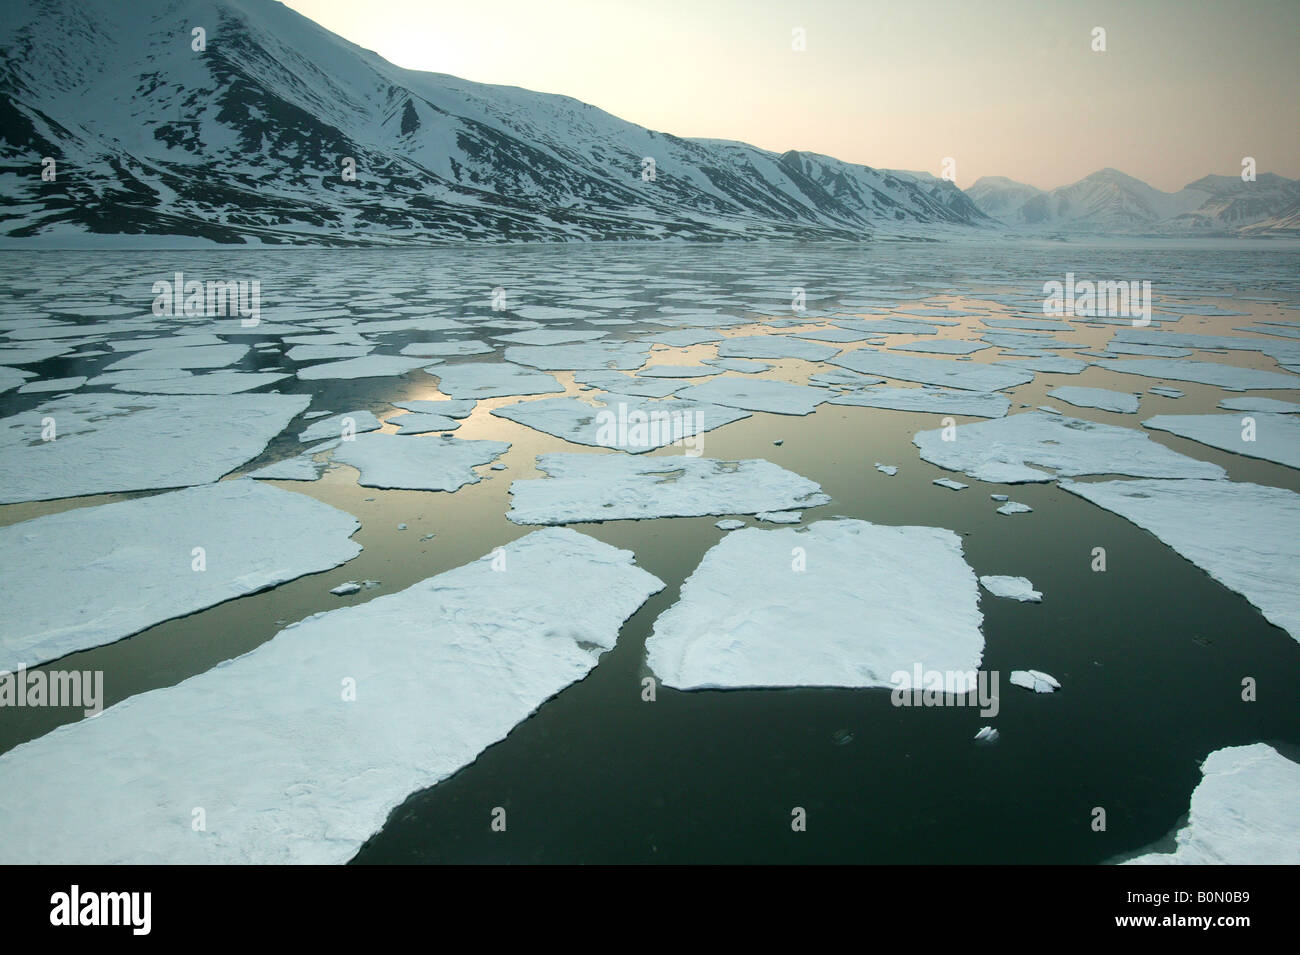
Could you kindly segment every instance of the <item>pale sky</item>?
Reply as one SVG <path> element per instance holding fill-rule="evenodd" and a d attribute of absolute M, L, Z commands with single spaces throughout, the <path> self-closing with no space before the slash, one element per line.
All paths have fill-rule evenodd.
<path fill-rule="evenodd" d="M 742 140 L 773 151 L 801 148 L 872 166 L 940 173 L 944 157 L 956 159 L 956 182 L 965 188 L 982 175 L 1001 175 L 1044 188 L 1065 185 L 1108 165 L 1171 192 L 1208 173 L 1238 175 L 1244 155 L 1256 158 L 1258 170 L 1300 179 L 1300 0 L 801 0 L 286 0 L 288 6 L 400 66 L 575 97 L 639 125 L 678 135 Z M 1105 28 L 1106 52 L 1092 52 L 1094 27 Z M 805 31 L 806 51 L 791 49 L 795 28 Z"/>

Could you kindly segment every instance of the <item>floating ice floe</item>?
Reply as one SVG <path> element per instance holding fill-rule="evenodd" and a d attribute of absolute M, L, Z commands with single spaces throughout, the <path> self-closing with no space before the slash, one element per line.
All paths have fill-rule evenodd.
<path fill-rule="evenodd" d="M 890 345 L 890 348 L 895 351 L 957 355 L 967 355 L 991 347 L 988 343 L 946 339 L 933 340 Z"/>
<path fill-rule="evenodd" d="M 860 520 L 825 520 L 801 529 L 743 529 L 726 535 L 713 547 L 683 584 L 679 600 L 659 617 L 646 644 L 649 667 L 667 685 L 682 689 L 789 686 L 891 687 L 898 671 L 910 673 L 919 660 L 925 669 L 973 673 L 980 665 L 984 644 L 975 576 L 963 557 L 960 537 L 949 529 L 874 525 Z M 800 553 L 806 556 L 806 568 L 791 570 Z"/>
<path fill-rule="evenodd" d="M 898 466 L 887 465 L 877 462 L 874 465 L 877 470 L 886 475 L 891 477 L 896 475 L 899 469 Z"/>
<path fill-rule="evenodd" d="M 811 361 L 822 361 L 838 353 L 839 349 L 802 340 L 785 335 L 775 334 L 726 338 L 717 345 L 718 356 L 724 358 L 778 359 L 793 358 Z"/>
<path fill-rule="evenodd" d="M 995 743 L 1000 736 L 999 732 L 996 728 L 985 726 L 978 731 L 974 738 L 975 741 L 983 743 Z"/>
<path fill-rule="evenodd" d="M 1142 527 L 1228 588 L 1242 595 L 1271 622 L 1300 642 L 1300 537 L 1294 530 L 1300 526 L 1300 495 L 1285 489 L 1238 482 L 1203 480 L 1151 481 L 1061 482 L 1061 487 Z"/>
<path fill-rule="evenodd" d="M 751 359 L 739 358 L 715 358 L 713 359 L 704 359 L 702 363 L 722 370 L 748 374 L 761 373 L 768 370 L 774 366 L 767 363 Z"/>
<path fill-rule="evenodd" d="M 348 581 L 331 589 L 328 593 L 338 596 L 346 596 L 354 594 L 361 591 L 362 586 L 359 582 L 353 581 Z"/>
<path fill-rule="evenodd" d="M 299 441 L 303 443 L 339 437 L 346 433 L 356 434 L 380 429 L 383 425 L 370 411 L 357 410 L 338 414 L 315 421 L 300 433 Z"/>
<path fill-rule="evenodd" d="M 613 369 L 627 370 L 640 368 L 645 362 L 648 351 L 648 344 L 636 342 L 608 341 L 595 341 L 585 343 L 564 345 L 512 346 L 505 349 L 504 356 L 507 361 L 544 370 Z"/>
<path fill-rule="evenodd" d="M 373 345 L 346 344 L 342 345 L 298 345 L 290 349 L 285 353 L 285 357 L 293 361 L 311 361 L 363 357 L 373 351 Z"/>
<path fill-rule="evenodd" d="M 1220 401 L 1218 407 L 1226 410 L 1285 414 L 1294 413 L 1300 413 L 1300 403 L 1291 402 L 1268 398 L 1247 396 L 1238 398 L 1226 398 Z"/>
<path fill-rule="evenodd" d="M 0 503 L 53 499 L 112 492 L 183 487 L 212 482 L 261 454 L 267 445 L 312 400 L 306 395 L 255 394 L 204 397 L 101 394 L 82 394 L 46 402 L 34 409 L 0 420 Z"/>
<path fill-rule="evenodd" d="M 129 636 L 168 619 L 178 617 L 309 574 L 333 568 L 355 557 L 362 548 L 349 538 L 361 526 L 354 517 L 309 497 L 246 480 L 233 480 L 143 498 L 69 510 L 0 528 L 0 566 L 8 594 L 0 606 L 0 671 L 33 665 Z"/>
<path fill-rule="evenodd" d="M 775 511 L 773 512 L 760 512 L 755 515 L 757 520 L 768 523 L 781 524 L 796 524 L 801 522 L 802 518 L 802 511 Z"/>
<path fill-rule="evenodd" d="M 1147 345 L 1116 340 L 1113 340 L 1107 344 L 1105 351 L 1112 354 L 1134 355 L 1148 357 L 1181 358 L 1193 354 L 1192 350 L 1178 347 L 1154 345 Z"/>
<path fill-rule="evenodd" d="M 537 467 L 549 477 L 515 481 L 511 484 L 512 506 L 507 518 L 516 524 L 557 524 L 594 521 L 757 513 L 818 506 L 830 502 L 817 483 L 762 459 L 729 461 L 683 456 L 639 458 L 620 454 L 555 453 L 537 456 Z"/>
<path fill-rule="evenodd" d="M 706 403 L 674 399 L 652 400 L 634 396 L 607 394 L 600 397 L 601 405 L 593 405 L 572 397 L 552 398 L 521 402 L 492 410 L 492 414 L 577 444 L 596 447 L 609 447 L 636 454 L 675 444 L 697 446 L 696 436 L 750 416 L 748 412 Z"/>
<path fill-rule="evenodd" d="M 284 459 L 248 473 L 247 477 L 265 480 L 312 481 L 318 480 L 326 465 L 312 460 L 312 452 L 305 452 L 299 455 Z"/>
<path fill-rule="evenodd" d="M 835 389 L 858 389 L 882 383 L 884 379 L 879 377 L 866 375 L 846 369 L 828 369 L 810 375 L 808 380 L 810 385 Z"/>
<path fill-rule="evenodd" d="M 553 376 L 506 362 L 475 362 L 441 366 L 433 372 L 439 379 L 439 390 L 452 397 L 471 398 L 486 398 L 554 393 L 565 390 Z"/>
<path fill-rule="evenodd" d="M 1289 415 L 1266 412 L 1249 412 L 1245 414 L 1158 415 L 1142 422 L 1144 427 L 1167 432 L 1233 453 L 1300 468 L 1300 420 Z"/>
<path fill-rule="evenodd" d="M 970 485 L 946 478 L 932 480 L 932 484 L 948 489 L 956 491 L 968 488 Z"/>
<path fill-rule="evenodd" d="M 1249 745 L 1223 748 L 1210 753 L 1201 765 L 1202 778 L 1192 794 L 1187 824 L 1175 834 L 1176 848 L 1173 852 L 1152 852 L 1127 860 L 1126 864 L 1141 865 L 1189 864 L 1196 865 L 1300 865 L 1300 801 L 1295 797 L 1300 790 L 1300 766 L 1263 742 Z"/>
<path fill-rule="evenodd" d="M 295 373 L 300 380 L 354 379 L 362 378 L 398 376 L 429 365 L 431 359 L 423 358 L 412 358 L 389 355 L 368 355 L 368 356 L 325 362 L 300 369 Z"/>
<path fill-rule="evenodd" d="M 470 416 L 477 404 L 477 399 L 425 400 L 395 401 L 393 406 L 412 412 L 422 414 L 432 414 L 454 418 L 464 418 Z"/>
<path fill-rule="evenodd" d="M 702 365 L 685 366 L 664 364 L 648 367 L 637 372 L 638 377 L 663 378 L 694 378 L 705 377 L 718 374 L 719 370 L 713 367 Z"/>
<path fill-rule="evenodd" d="M 522 345 L 543 346 L 586 342 L 604 338 L 607 333 L 602 331 L 573 329 L 536 329 L 492 336 L 496 340 Z"/>
<path fill-rule="evenodd" d="M 1087 365 L 1081 359 L 1050 355 L 1045 357 L 1016 358 L 1011 360 L 1002 360 L 996 363 L 1009 368 L 1021 368 L 1043 373 L 1078 374 L 1082 372 Z"/>
<path fill-rule="evenodd" d="M 912 440 L 925 461 L 992 483 L 1023 483 L 1052 481 L 1059 475 L 1121 474 L 1139 477 L 1183 478 L 1220 478 L 1226 474 L 1220 466 L 1181 455 L 1151 440 L 1145 433 L 1133 429 L 1038 412 L 1027 413 L 957 426 L 951 440 L 944 440 L 944 428 L 917 433 Z"/>
<path fill-rule="evenodd" d="M 0 756 L 0 861 L 7 863 L 115 864 L 122 863 L 346 863 L 410 793 L 430 787 L 467 765 L 552 696 L 590 673 L 602 653 L 615 645 L 620 627 L 663 582 L 633 564 L 633 555 L 572 531 L 550 528 L 527 535 L 484 558 L 418 583 L 404 591 L 308 617 L 243 656 L 172 686 L 129 697 L 93 719 L 66 725 Z M 68 786 L 69 766 L 102 785 Z M 195 832 L 190 815 L 195 805 L 206 808 L 206 830 Z"/>
<path fill-rule="evenodd" d="M 492 353 L 494 349 L 491 345 L 477 340 L 461 340 L 457 341 L 431 342 L 419 342 L 407 344 L 400 350 L 400 354 L 406 356 L 429 357 L 446 357 L 475 355 Z"/>
<path fill-rule="evenodd" d="M 720 521 L 716 522 L 715 526 L 720 529 L 726 531 L 738 530 L 746 526 L 744 521 L 736 519 L 725 519 Z"/>
<path fill-rule="evenodd" d="M 1017 670 L 1010 673 L 1009 681 L 1012 685 L 1031 690 L 1037 693 L 1051 693 L 1060 688 L 1059 682 L 1049 674 L 1035 670 Z"/>
<path fill-rule="evenodd" d="M 837 328 L 822 329 L 804 332 L 794 333 L 791 337 L 819 342 L 840 343 L 849 343 L 875 340 L 875 333 L 836 327 Z"/>
<path fill-rule="evenodd" d="M 106 370 L 133 370 L 162 368 L 169 369 L 220 368 L 237 363 L 249 352 L 248 346 L 235 344 L 223 344 L 207 346 L 183 347 L 159 347 L 134 352 L 108 366 Z"/>
<path fill-rule="evenodd" d="M 1033 509 L 1027 505 L 1019 502 L 1008 501 L 995 509 L 997 513 L 1006 516 L 1023 513 L 1031 513 Z"/>
<path fill-rule="evenodd" d="M 1047 392 L 1048 396 L 1056 398 L 1078 407 L 1094 408 L 1119 413 L 1137 413 L 1140 399 L 1134 394 L 1099 388 L 1071 386 L 1061 386 Z"/>
<path fill-rule="evenodd" d="M 219 395 L 237 394 L 268 385 L 289 377 L 286 373 L 262 372 L 241 372 L 225 370 L 220 370 L 197 375 L 169 373 L 164 377 L 134 379 L 119 381 L 113 384 L 114 390 L 128 392 L 164 395 L 168 394 Z"/>
<path fill-rule="evenodd" d="M 1175 359 L 1094 360 L 1094 365 L 1111 371 L 1153 378 L 1186 381 L 1219 386 L 1227 390 L 1239 391 L 1257 389 L 1300 389 L 1300 376 L 1209 362 Z"/>
<path fill-rule="evenodd" d="M 982 417 L 1002 417 L 1010 409 L 1010 398 L 999 393 L 923 388 L 870 388 L 829 398 L 831 404 L 869 407 L 893 410 Z"/>
<path fill-rule="evenodd" d="M 1148 391 L 1163 397 L 1175 399 L 1184 397 L 1184 392 L 1177 389 L 1159 386 L 1151 386 Z"/>
<path fill-rule="evenodd" d="M 399 426 L 398 435 L 414 435 L 440 431 L 454 430 L 459 428 L 460 422 L 447 416 L 438 414 L 418 413 L 407 413 L 389 418 L 387 423 Z"/>
<path fill-rule="evenodd" d="M 686 385 L 685 381 L 673 379 L 644 378 L 639 376 L 630 376 L 617 371 L 589 370 L 580 370 L 574 373 L 574 382 L 615 394 L 662 398 L 672 394 Z"/>
<path fill-rule="evenodd" d="M 37 393 L 67 392 L 74 391 L 84 385 L 87 380 L 85 376 L 75 376 L 71 377 L 57 378 L 40 380 L 21 385 L 17 391 L 22 394 Z M 6 390 L 0 386 L 0 391 Z"/>
<path fill-rule="evenodd" d="M 467 484 L 477 483 L 482 479 L 472 469 L 477 466 L 487 464 L 510 448 L 509 442 L 481 440 L 463 440 L 452 436 L 401 438 L 395 434 L 361 434 L 349 441 L 341 442 L 334 452 L 333 460 L 355 467 L 360 471 L 358 484 L 368 487 L 437 491 L 454 491 Z"/>
<path fill-rule="evenodd" d="M 679 398 L 753 411 L 792 415 L 804 415 L 812 413 L 818 405 L 832 397 L 832 393 L 824 389 L 766 379 L 741 378 L 726 376 L 680 390 L 677 394 Z"/>
<path fill-rule="evenodd" d="M 1034 589 L 1031 581 L 1024 577 L 1012 576 L 987 575 L 979 577 L 979 583 L 990 593 L 995 597 L 1012 599 L 1023 602 L 1041 602 L 1042 594 Z"/>
<path fill-rule="evenodd" d="M 659 330 L 641 337 L 642 342 L 660 343 L 675 347 L 687 347 L 699 344 L 716 342 L 722 340 L 723 336 L 714 331 L 691 329 L 678 329 L 676 330 Z"/>
<path fill-rule="evenodd" d="M 879 375 L 899 380 L 920 382 L 979 392 L 992 392 L 1033 381 L 1034 373 L 991 364 L 959 363 L 946 359 L 914 356 L 860 349 L 833 359 L 829 363 L 860 372 Z"/>

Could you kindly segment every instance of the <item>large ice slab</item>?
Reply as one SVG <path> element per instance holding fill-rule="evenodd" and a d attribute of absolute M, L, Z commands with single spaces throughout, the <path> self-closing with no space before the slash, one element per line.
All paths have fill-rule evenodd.
<path fill-rule="evenodd" d="M 919 432 L 912 440 L 925 461 L 992 483 L 1047 482 L 1061 476 L 1097 474 L 1121 474 L 1139 477 L 1185 478 L 1220 478 L 1226 473 L 1219 466 L 1181 455 L 1149 439 L 1148 435 L 1133 429 L 1038 412 L 1029 412 L 1008 417 L 956 426 L 951 440 L 944 440 L 944 429 Z"/>
<path fill-rule="evenodd" d="M 726 461 L 698 457 L 680 456 L 643 458 L 614 454 L 583 454 L 556 453 L 537 456 L 537 468 L 550 476 L 542 479 L 516 480 L 511 484 L 512 508 L 506 517 L 516 524 L 557 524 L 594 521 L 756 513 L 812 507 L 830 502 L 817 483 L 762 459 Z"/>
<path fill-rule="evenodd" d="M 1295 529 L 1300 526 L 1300 495 L 1285 489 L 1238 482 L 1204 480 L 1148 481 L 1062 482 L 1060 487 L 1117 514 L 1149 532 L 1230 589 L 1242 595 L 1269 620 L 1300 642 L 1300 538 Z"/>
<path fill-rule="evenodd" d="M 471 469 L 491 462 L 510 448 L 509 442 L 482 440 L 465 440 L 446 435 L 438 437 L 403 437 L 393 434 L 372 433 L 358 435 L 349 441 L 340 442 L 332 459 L 360 470 L 358 482 L 362 486 L 379 488 L 440 491 L 454 491 L 467 484 L 477 483 L 482 479 Z"/>
<path fill-rule="evenodd" d="M 626 370 L 640 368 L 644 363 L 650 347 L 646 344 L 638 342 L 594 341 L 584 343 L 561 345 L 517 345 L 506 348 L 504 354 L 507 361 L 543 370 L 614 369 Z"/>
<path fill-rule="evenodd" d="M 442 366 L 431 372 L 439 378 L 439 390 L 450 396 L 460 398 L 487 398 L 564 392 L 563 388 L 554 376 L 506 362 L 471 362 Z"/>
<path fill-rule="evenodd" d="M 1187 825 L 1176 834 L 1177 849 L 1171 853 L 1153 852 L 1132 858 L 1125 864 L 1144 865 L 1184 864 L 1199 865 L 1261 865 L 1265 864 L 1300 865 L 1300 766 L 1263 742 L 1249 745 L 1223 748 L 1210 753 L 1201 765 L 1202 779 L 1192 794 Z"/>
<path fill-rule="evenodd" d="M 636 454 L 671 445 L 698 447 L 696 436 L 750 416 L 748 412 L 706 403 L 674 399 L 652 400 L 635 396 L 606 394 L 599 397 L 600 404 L 592 405 L 571 396 L 521 402 L 492 410 L 492 414 L 574 443 L 588 446 L 614 448 Z"/>
<path fill-rule="evenodd" d="M 982 417 L 1002 417 L 1010 409 L 1010 399 L 1003 394 L 956 390 L 924 388 L 870 388 L 834 397 L 828 401 L 833 404 L 870 407 L 893 410 Z"/>
<path fill-rule="evenodd" d="M 1092 408 L 1119 413 L 1136 413 L 1139 406 L 1139 399 L 1137 395 L 1100 388 L 1073 386 L 1061 386 L 1047 392 L 1048 396 L 1056 398 L 1074 406 Z"/>
<path fill-rule="evenodd" d="M 774 380 L 725 376 L 697 385 L 685 388 L 677 393 L 679 398 L 704 402 L 752 411 L 792 415 L 804 415 L 812 413 L 818 405 L 832 397 L 833 393 L 824 389 Z"/>
<path fill-rule="evenodd" d="M 1249 457 L 1264 459 L 1300 469 L 1300 421 L 1291 415 L 1265 412 L 1246 412 L 1233 414 L 1179 415 L 1157 415 L 1143 422 L 1143 427 L 1169 432 L 1212 447 Z"/>
<path fill-rule="evenodd" d="M 354 517 L 312 498 L 248 480 L 232 480 L 153 496 L 60 512 L 0 528 L 0 574 L 6 582 L 6 599 L 0 603 L 0 671 L 33 665 L 134 634 L 158 623 L 344 563 L 362 550 L 350 537 L 361 525 Z"/>
<path fill-rule="evenodd" d="M 773 334 L 769 335 L 746 336 L 726 338 L 717 345 L 718 356 L 724 358 L 775 359 L 794 358 L 812 361 L 819 361 L 829 358 L 838 352 L 837 348 L 818 344 L 784 335 Z"/>
<path fill-rule="evenodd" d="M 0 503 L 51 499 L 110 492 L 181 487 L 212 482 L 260 454 L 271 439 L 310 404 L 310 395 L 263 394 L 196 397 L 104 394 L 82 394 L 45 403 L 33 410 L 0 420 Z M 46 419 L 53 419 L 54 440 L 42 440 Z"/>
<path fill-rule="evenodd" d="M 590 673 L 602 652 L 614 646 L 621 625 L 663 582 L 634 565 L 632 554 L 563 528 L 530 533 L 490 556 L 425 580 L 395 594 L 307 618 L 246 655 L 170 687 L 130 697 L 93 719 L 67 725 L 0 756 L 0 861 L 7 863 L 341 863 L 350 859 L 409 793 L 432 786 L 468 764 L 553 695 Z M 191 827 L 196 807 L 207 814 L 203 832 Z M 96 785 L 68 785 L 72 770 Z"/>
<path fill-rule="evenodd" d="M 1094 365 L 1112 371 L 1152 378 L 1194 382 L 1215 385 L 1228 390 L 1239 391 L 1257 389 L 1300 389 L 1300 376 L 1202 361 L 1151 358 L 1153 359 L 1106 359 L 1094 361 Z"/>
<path fill-rule="evenodd" d="M 369 355 L 362 357 L 358 357 L 320 363 L 297 370 L 297 377 L 302 380 L 353 379 L 361 378 L 398 376 L 428 365 L 432 359 L 413 358 L 388 355 Z"/>
<path fill-rule="evenodd" d="M 984 364 L 860 349 L 833 359 L 829 363 L 863 373 L 880 375 L 892 379 L 939 385 L 960 389 L 983 392 L 992 392 L 1033 381 L 1033 372 L 1010 368 L 1000 365 Z"/>
<path fill-rule="evenodd" d="M 857 520 L 829 520 L 813 523 L 802 531 L 747 529 L 731 532 L 712 548 L 682 586 L 680 600 L 660 616 L 646 645 L 649 668 L 666 684 L 678 688 L 795 686 L 889 687 L 895 673 L 924 669 L 967 673 L 979 669 L 984 647 L 975 575 L 963 557 L 960 537 L 951 530 L 929 527 L 877 525 Z M 794 566 L 801 552 L 807 564 L 801 571 Z"/>

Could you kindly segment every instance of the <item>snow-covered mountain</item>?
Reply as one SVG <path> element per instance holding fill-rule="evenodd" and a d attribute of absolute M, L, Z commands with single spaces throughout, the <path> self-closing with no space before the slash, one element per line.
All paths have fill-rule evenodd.
<path fill-rule="evenodd" d="M 1121 172 L 1108 167 L 1073 184 L 1046 191 L 1002 177 L 982 177 L 967 190 L 967 195 L 987 214 L 1011 226 L 1024 230 L 1079 231 L 1096 233 L 1184 235 L 1295 234 L 1297 216 L 1300 212 L 1300 182 L 1269 173 L 1260 174 L 1254 182 L 1243 182 L 1239 176 L 1207 176 L 1174 193 L 1165 193 Z"/>
<path fill-rule="evenodd" d="M 403 69 L 333 34 L 274 0 L 25 0 L 0 14 L 0 235 L 17 237 L 93 233 L 198 236 L 221 242 L 398 242 L 449 239 L 516 240 L 767 237 L 860 238 L 880 231 L 995 225 L 959 189 L 948 183 L 793 151 L 780 155 L 737 142 L 681 138 L 640 127 L 573 99 Z M 54 181 L 42 180 L 45 158 L 54 159 Z M 195 28 L 204 29 L 205 49 L 196 50 Z M 355 179 L 344 175 L 345 159 L 355 162 Z"/>

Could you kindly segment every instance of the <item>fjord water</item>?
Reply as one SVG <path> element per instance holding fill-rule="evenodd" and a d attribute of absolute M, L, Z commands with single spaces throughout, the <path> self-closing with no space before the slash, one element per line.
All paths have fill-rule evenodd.
<path fill-rule="evenodd" d="M 887 690 L 799 689 L 677 692 L 659 685 L 653 702 L 644 701 L 645 639 L 706 551 L 722 537 L 713 517 L 571 525 L 574 529 L 635 553 L 638 564 L 668 584 L 631 618 L 590 676 L 560 693 L 459 773 L 407 799 L 356 856 L 359 863 L 500 861 L 539 862 L 1102 862 L 1161 841 L 1181 822 L 1204 755 L 1221 747 L 1266 740 L 1287 753 L 1300 744 L 1300 643 L 1146 531 L 1050 484 L 1012 486 L 975 482 L 957 494 L 930 483 L 950 473 L 919 460 L 911 436 L 939 426 L 939 416 L 824 404 L 805 418 L 759 413 L 703 436 L 704 455 L 723 459 L 765 458 L 821 484 L 833 503 L 804 512 L 804 523 L 841 515 L 884 524 L 939 526 L 957 531 L 975 573 L 1027 576 L 1045 596 L 1039 605 L 981 596 L 986 646 L 982 668 L 1001 672 L 1000 713 L 991 721 L 972 708 L 895 708 Z M 632 323 L 602 327 L 611 338 L 645 336 L 662 305 L 745 316 L 727 335 L 822 323 L 831 312 L 872 313 L 840 302 L 888 295 L 902 309 L 938 295 L 949 309 L 1016 314 L 983 294 L 1041 298 L 1043 283 L 1072 273 L 1101 279 L 1151 279 L 1158 298 L 1216 305 L 1244 316 L 1184 315 L 1172 331 L 1223 335 L 1242 325 L 1300 317 L 1300 250 L 1285 243 L 877 243 L 858 245 L 629 245 L 453 247 L 422 251 L 324 250 L 6 254 L 0 261 L 9 297 L 6 313 L 57 312 L 58 300 L 97 298 L 149 310 L 151 283 L 174 273 L 260 280 L 263 321 L 289 320 L 296 310 L 337 305 L 359 318 L 390 316 L 396 300 L 447 317 L 490 315 L 493 288 L 532 305 L 573 306 L 574 298 L 601 296 L 646 303 L 601 312 Z M 363 553 L 348 563 L 53 662 L 50 668 L 104 670 L 105 705 L 184 679 L 266 642 L 287 623 L 342 605 L 327 590 L 348 579 L 383 583 L 346 601 L 365 601 L 473 560 L 531 530 L 506 521 L 509 481 L 537 476 L 535 454 L 582 448 L 489 414 L 515 398 L 483 399 L 455 435 L 513 442 L 501 470 L 452 494 L 360 488 L 353 469 L 338 465 L 316 482 L 275 482 L 357 516 Z M 1090 367 L 1079 375 L 1043 373 L 1011 390 L 1012 413 L 1050 402 L 1070 416 L 1134 427 L 1155 413 L 1211 413 L 1225 391 L 1173 380 L 1185 396 L 1174 400 L 1145 391 L 1158 381 Z M 390 403 L 437 395 L 436 368 L 399 377 L 278 382 L 275 390 L 313 395 L 312 409 L 400 414 Z M 1150 431 L 1151 440 L 1227 469 L 1229 479 L 1300 490 L 1295 470 Z M 1045 393 L 1062 384 L 1144 392 L 1138 415 L 1121 415 L 1053 403 Z M 79 710 L 0 709 L 0 751 L 80 718 Z M 69 355 L 26 366 L 44 378 L 93 375 L 120 355 Z M 2 524 L 141 493 L 0 506 Z M 1064 687 L 1053 695 L 1031 694 L 1007 684 L 1011 669 L 1051 672 Z M 301 451 L 295 424 L 237 475 Z M 1066 336 L 1098 351 L 1115 329 L 1070 323 Z M 252 350 L 239 370 L 294 369 L 280 352 Z M 652 354 L 652 360 L 689 365 L 714 353 L 708 344 Z M 1277 370 L 1275 361 L 1255 351 L 1194 358 Z M 767 376 L 803 383 L 815 365 L 775 359 Z M 989 493 L 1003 493 L 1034 508 L 1030 515 L 998 516 Z M 35 407 L 49 395 L 0 394 L 4 416 Z M 383 336 L 382 354 L 441 334 L 412 331 Z M 938 337 L 970 338 L 984 326 L 965 316 Z M 993 746 L 973 743 L 976 730 L 991 722 L 1002 734 Z M 789 308 L 794 288 L 806 289 L 807 312 Z M 1106 548 L 1107 571 L 1092 571 L 1093 548 Z M 795 806 L 807 811 L 807 831 L 790 829 Z M 1241 701 L 1246 677 L 1259 684 L 1256 702 Z M 506 832 L 490 827 L 497 806 L 506 809 Z M 69 767 L 68 785 L 97 786 Z M 1296 400 L 1294 392 L 1252 391 L 1251 395 Z M 1106 831 L 1092 828 L 1096 807 L 1106 810 Z M 876 461 L 900 466 L 895 478 L 876 471 Z M 999 360 L 1002 349 L 990 348 L 972 360 Z M 578 393 L 569 372 L 558 373 L 569 394 Z"/>

